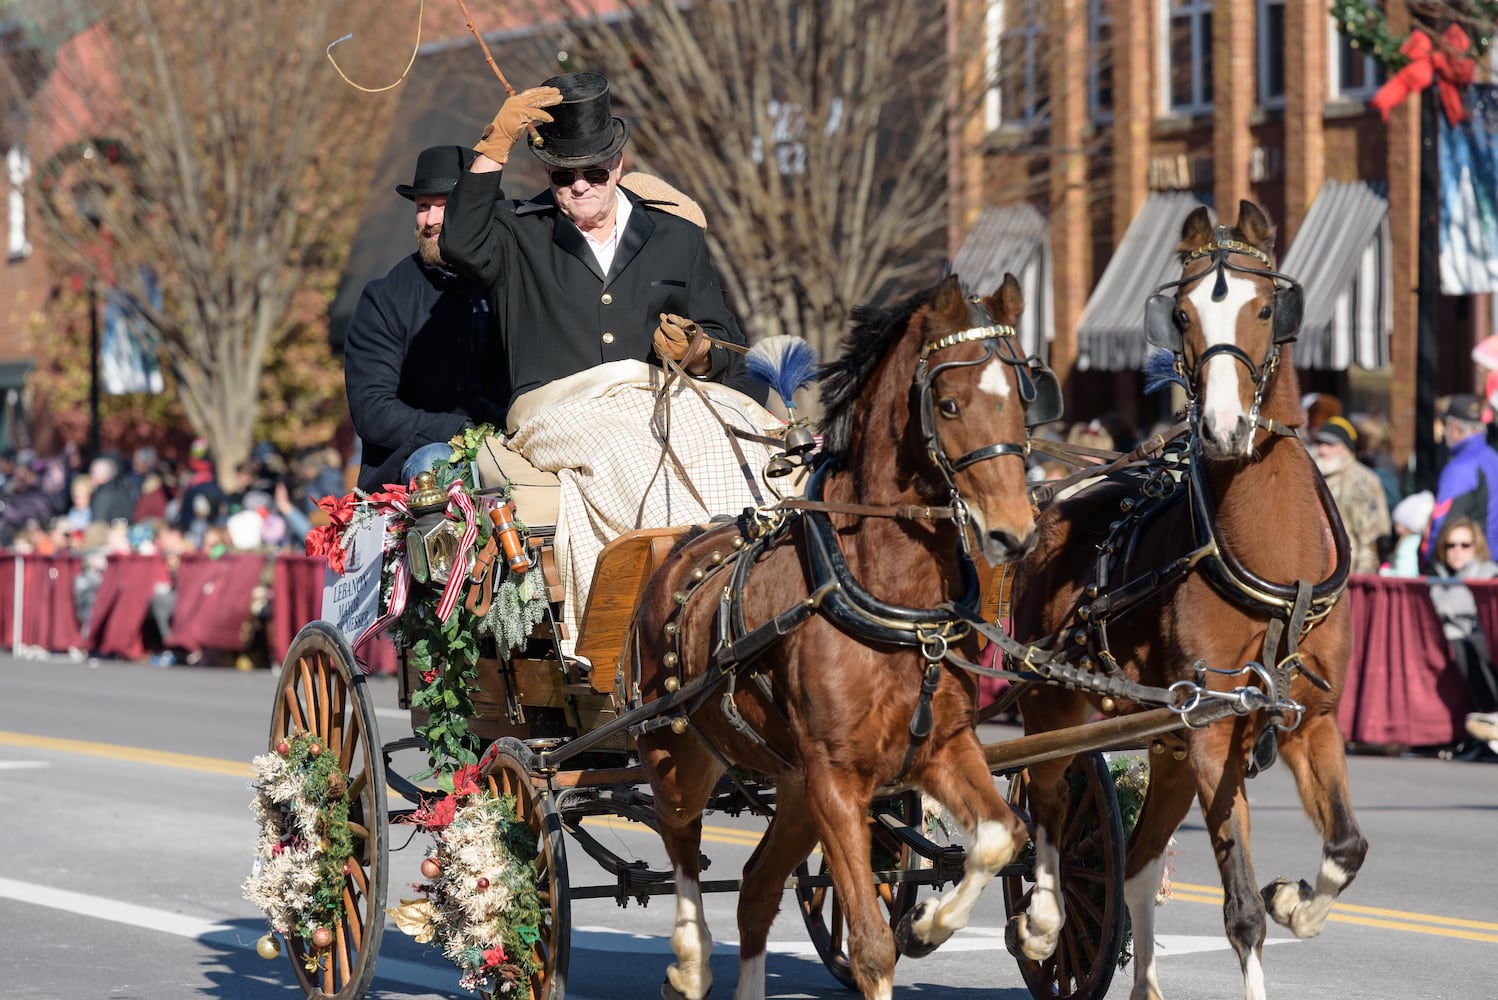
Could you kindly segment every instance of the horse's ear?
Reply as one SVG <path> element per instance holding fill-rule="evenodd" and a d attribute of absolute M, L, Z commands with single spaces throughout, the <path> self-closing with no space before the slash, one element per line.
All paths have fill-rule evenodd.
<path fill-rule="evenodd" d="M 933 303 L 933 310 L 940 315 L 966 316 L 967 306 L 962 284 L 958 276 L 954 274 L 945 278 L 938 287 Z"/>
<path fill-rule="evenodd" d="M 1006 272 L 1002 284 L 992 297 L 993 314 L 998 324 L 1012 326 L 1016 324 L 1023 310 L 1024 304 L 1023 295 L 1019 281 L 1012 273 Z"/>
<path fill-rule="evenodd" d="M 1273 247 L 1274 230 L 1267 217 L 1257 205 L 1245 199 L 1240 201 L 1240 208 L 1237 228 L 1248 243 L 1267 251 Z"/>
<path fill-rule="evenodd" d="M 1204 206 L 1198 206 L 1187 217 L 1183 224 L 1181 242 L 1178 248 L 1179 252 L 1186 253 L 1196 249 L 1210 242 L 1213 236 L 1213 230 L 1208 209 Z"/>

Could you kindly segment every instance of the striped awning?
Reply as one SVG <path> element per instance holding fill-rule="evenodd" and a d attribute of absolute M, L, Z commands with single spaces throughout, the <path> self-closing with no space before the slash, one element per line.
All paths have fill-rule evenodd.
<path fill-rule="evenodd" d="M 953 262 L 953 269 L 970 293 L 988 295 L 999 288 L 1006 273 L 1012 273 L 1020 281 L 1025 305 L 1018 328 L 1021 343 L 1027 352 L 1046 359 L 1053 332 L 1050 229 L 1045 217 L 1027 202 L 985 208 L 966 237 Z"/>
<path fill-rule="evenodd" d="M 1184 219 L 1202 201 L 1194 194 L 1186 192 L 1152 192 L 1129 227 L 1107 265 L 1082 314 L 1077 327 L 1077 367 L 1082 370 L 1128 371 L 1141 369 L 1150 350 L 1144 335 L 1145 302 L 1157 286 L 1180 276 L 1180 264 L 1176 252 Z"/>
<path fill-rule="evenodd" d="M 1282 270 L 1301 282 L 1305 290 L 1304 323 L 1292 353 L 1297 367 L 1306 369 L 1344 370 L 1354 365 L 1369 370 L 1388 366 L 1390 357 L 1389 343 L 1392 326 L 1392 271 L 1387 189 L 1383 183 L 1327 181 L 1323 184 L 1293 242 L 1280 264 Z"/>

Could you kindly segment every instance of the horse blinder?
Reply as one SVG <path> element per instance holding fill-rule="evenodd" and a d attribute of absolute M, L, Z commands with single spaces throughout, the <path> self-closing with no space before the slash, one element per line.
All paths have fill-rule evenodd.
<path fill-rule="evenodd" d="M 1147 342 L 1153 346 L 1179 354 L 1183 352 L 1183 342 L 1182 333 L 1176 323 L 1174 315 L 1177 308 L 1176 296 L 1156 292 L 1147 301 L 1145 315 L 1145 325 Z"/>
<path fill-rule="evenodd" d="M 1025 396 L 1026 402 L 1025 420 L 1027 428 L 1061 419 L 1064 413 L 1064 400 L 1058 376 L 1036 358 L 1028 368 L 1017 366 L 1016 371 L 1021 380 L 1022 392 L 1027 381 L 1029 385 L 1029 395 Z"/>
<path fill-rule="evenodd" d="M 1300 284 L 1296 283 L 1276 290 L 1274 294 L 1274 312 L 1272 322 L 1272 335 L 1274 344 L 1282 344 L 1294 340 L 1300 331 L 1303 315 L 1303 292 Z"/>

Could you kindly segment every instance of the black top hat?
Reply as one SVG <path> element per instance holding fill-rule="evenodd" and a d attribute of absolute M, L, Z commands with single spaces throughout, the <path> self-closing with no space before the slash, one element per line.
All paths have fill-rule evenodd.
<path fill-rule="evenodd" d="M 419 154 L 412 183 L 396 185 L 395 190 L 400 196 L 414 201 L 418 195 L 449 194 L 462 174 L 466 171 L 475 158 L 474 150 L 454 145 L 427 147 Z"/>
<path fill-rule="evenodd" d="M 623 119 L 611 115 L 608 80 L 601 75 L 592 73 L 571 73 L 547 79 L 541 86 L 551 86 L 561 90 L 562 102 L 547 109 L 553 118 L 553 122 L 536 124 L 536 132 L 530 139 L 532 151 L 545 163 L 558 167 L 577 167 L 593 165 L 609 159 L 622 149 L 628 137 L 628 128 Z"/>

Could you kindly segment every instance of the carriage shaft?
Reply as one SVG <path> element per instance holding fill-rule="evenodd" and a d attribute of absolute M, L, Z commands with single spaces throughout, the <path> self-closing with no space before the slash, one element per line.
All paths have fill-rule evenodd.
<path fill-rule="evenodd" d="M 1013 770 L 1037 763 L 1088 751 L 1137 748 L 1145 739 L 1189 726 L 1202 727 L 1234 713 L 1234 703 L 1226 700 L 1207 701 L 1185 716 L 1169 708 L 1159 708 L 983 745 L 986 762 L 994 772 Z"/>

